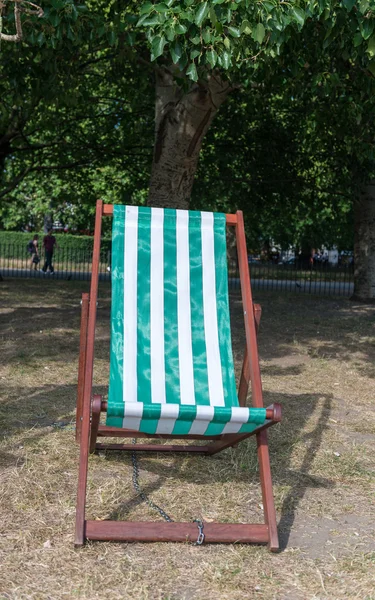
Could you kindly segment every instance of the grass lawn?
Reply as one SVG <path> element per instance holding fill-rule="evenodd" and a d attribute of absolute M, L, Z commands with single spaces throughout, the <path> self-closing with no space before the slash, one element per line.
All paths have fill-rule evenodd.
<path fill-rule="evenodd" d="M 54 600 L 62 598 L 160 600 L 241 600 L 248 598 L 305 600 L 314 599 L 375 599 L 375 410 L 375 308 L 341 299 L 296 295 L 256 294 L 263 308 L 259 342 L 266 405 L 278 400 L 283 406 L 283 422 L 269 431 L 276 506 L 283 551 L 272 556 L 265 547 L 226 545 L 196 547 L 186 544 L 123 544 L 93 543 L 77 551 L 73 545 L 78 449 L 74 441 L 74 418 L 79 338 L 80 292 L 87 290 L 87 282 L 10 279 L 0 283 L 1 354 L 0 455 L 0 599 Z M 176 520 L 261 521 L 262 513 L 254 439 L 212 458 L 192 456 L 140 456 L 140 480 L 144 490 Z M 88 518 L 160 519 L 134 494 L 130 456 L 111 453 L 90 457 Z M 102 285 L 99 295 L 95 387 L 100 393 L 106 390 L 108 375 L 109 337 L 109 285 Z M 239 296 L 232 296 L 232 332 L 238 372 L 244 341 Z"/>

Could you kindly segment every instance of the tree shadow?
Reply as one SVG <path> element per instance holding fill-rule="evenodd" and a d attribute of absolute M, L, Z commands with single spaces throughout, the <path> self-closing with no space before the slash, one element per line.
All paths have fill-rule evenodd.
<path fill-rule="evenodd" d="M 368 335 L 373 324 L 374 308 L 351 304 L 345 299 L 311 298 L 304 296 L 287 298 L 268 293 L 262 297 L 264 306 L 259 339 L 261 357 L 269 361 L 281 359 L 301 351 L 296 342 L 303 346 L 303 351 L 312 349 L 319 354 L 323 352 L 327 359 L 349 360 L 358 349 L 359 337 L 361 360 L 355 368 L 374 378 L 375 350 Z M 331 480 L 311 475 L 314 460 L 322 443 L 332 405 L 332 396 L 314 391 L 310 394 L 284 394 L 265 391 L 265 405 L 279 401 L 283 406 L 283 421 L 269 432 L 272 471 L 274 482 L 281 485 L 292 485 L 281 506 L 280 532 L 282 547 L 286 547 L 299 505 L 310 487 L 330 487 L 334 485 Z M 11 397 L 2 411 L 7 435 L 21 431 L 25 443 L 48 434 L 56 423 L 62 426 L 73 422 L 76 396 L 76 385 L 52 385 L 29 388 L 21 385 L 12 389 Z M 257 467 L 249 456 L 256 456 L 253 439 L 242 443 L 237 450 L 227 450 L 216 457 L 189 457 L 174 455 L 173 462 L 167 469 L 164 461 L 153 461 L 142 455 L 141 468 L 158 476 L 157 481 L 145 485 L 145 493 L 153 493 L 170 478 L 179 478 L 185 482 L 203 486 L 217 483 L 217 472 L 210 472 L 210 461 L 220 462 L 222 481 L 259 482 Z M 28 345 L 41 324 L 53 332 L 67 323 L 73 331 L 64 342 L 64 353 L 53 353 L 55 335 L 46 340 L 40 338 L 41 348 L 40 361 L 65 361 L 68 353 L 78 358 L 79 324 L 80 316 L 79 295 L 71 293 L 64 305 L 64 297 L 57 307 L 41 307 L 19 306 L 3 317 L 6 334 L 11 337 L 12 332 L 8 326 L 11 315 L 12 324 L 17 330 L 16 346 Z M 106 300 L 98 311 L 98 343 L 96 347 L 96 358 L 108 358 L 109 334 L 109 304 Z M 232 324 L 234 353 L 240 359 L 244 346 L 243 314 L 238 298 L 232 300 Z M 306 365 L 283 365 L 266 363 L 262 371 L 267 376 L 288 377 L 302 374 Z M 307 443 L 298 472 L 291 468 L 293 445 L 300 439 Z M 128 515 L 141 500 L 138 496 L 114 508 L 112 518 Z M 316 419 L 317 411 L 321 411 L 312 432 L 304 433 L 310 418 Z M 94 385 L 94 393 L 107 393 L 107 387 Z M 5 460 L 8 465 L 18 458 L 7 455 Z M 27 430 L 34 425 L 32 436 Z M 122 459 L 130 462 L 130 456 Z"/>
<path fill-rule="evenodd" d="M 282 504 L 279 525 L 280 541 L 282 550 L 286 548 L 299 506 L 308 489 L 313 488 L 332 488 L 336 484 L 330 479 L 310 474 L 316 456 L 321 446 L 328 424 L 332 401 L 332 395 L 311 394 L 291 395 L 267 393 L 266 398 L 269 402 L 280 401 L 283 406 L 283 422 L 269 431 L 271 463 L 274 484 L 283 486 L 287 485 L 291 487 Z M 168 456 L 168 467 L 160 454 L 156 457 L 161 460 L 151 459 L 149 453 L 142 453 L 142 443 L 137 444 L 137 453 L 140 459 L 139 465 L 142 472 L 157 476 L 157 480 L 142 486 L 142 490 L 147 494 L 154 493 L 168 481 L 179 480 L 188 485 L 192 484 L 204 487 L 220 483 L 225 484 L 229 482 L 256 484 L 260 488 L 259 472 L 256 461 L 256 449 L 254 440 L 247 440 L 239 445 L 238 449 L 229 449 L 218 455 L 210 457 L 177 454 Z M 123 519 L 130 514 L 133 509 L 142 503 L 140 496 L 136 496 L 119 503 L 110 515 L 110 519 Z M 299 470 L 291 469 L 291 459 L 295 444 L 301 442 L 306 446 L 300 460 L 301 466 Z M 131 458 L 114 451 L 106 451 L 107 463 L 118 460 L 129 464 Z M 313 417 L 316 423 L 311 431 L 304 433 L 307 423 Z M 212 461 L 221 462 L 219 473 Z M 163 506 L 167 513 L 169 507 Z"/>

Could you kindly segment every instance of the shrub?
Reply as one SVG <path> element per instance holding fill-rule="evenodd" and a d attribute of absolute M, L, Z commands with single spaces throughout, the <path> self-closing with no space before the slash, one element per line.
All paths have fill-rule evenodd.
<path fill-rule="evenodd" d="M 54 234 L 61 253 L 65 259 L 74 262 L 85 262 L 91 260 L 94 240 L 93 236 L 81 236 L 69 234 Z M 39 247 L 42 251 L 44 232 L 35 232 L 22 232 L 0 231 L 0 258 L 24 258 L 27 254 L 27 244 L 33 237 L 35 233 L 39 234 Z M 107 237 L 101 239 L 101 255 L 104 260 L 110 250 L 111 244 L 111 239 Z"/>

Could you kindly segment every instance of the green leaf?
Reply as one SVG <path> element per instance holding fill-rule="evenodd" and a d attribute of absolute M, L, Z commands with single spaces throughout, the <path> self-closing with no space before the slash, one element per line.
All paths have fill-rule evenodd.
<path fill-rule="evenodd" d="M 112 46 L 114 46 L 116 42 L 116 35 L 114 31 L 112 30 L 111 30 L 108 35 L 109 43 Z"/>
<path fill-rule="evenodd" d="M 130 46 L 132 46 L 135 44 L 136 36 L 136 35 L 134 31 L 128 31 L 127 33 L 126 31 L 125 37 Z"/>
<path fill-rule="evenodd" d="M 369 4 L 368 0 L 361 0 L 359 3 L 359 10 L 361 14 L 364 14 L 369 8 Z"/>
<path fill-rule="evenodd" d="M 159 4 L 154 5 L 154 10 L 155 8 L 156 12 L 163 13 L 168 12 L 169 9 L 167 5 L 163 3 L 159 3 Z"/>
<path fill-rule="evenodd" d="M 229 38 L 226 37 L 224 40 L 224 44 L 227 49 L 229 50 L 231 46 L 231 44 Z"/>
<path fill-rule="evenodd" d="M 375 35 L 374 35 L 368 40 L 367 52 L 370 56 L 371 57 L 375 56 Z"/>
<path fill-rule="evenodd" d="M 195 23 L 199 28 L 205 19 L 209 11 L 208 2 L 202 2 L 195 15 Z"/>
<path fill-rule="evenodd" d="M 51 0 L 51 3 L 54 9 L 59 10 L 65 7 L 65 1 L 63 0 Z"/>
<path fill-rule="evenodd" d="M 211 5 L 209 12 L 209 16 L 212 23 L 215 26 L 217 22 L 217 19 L 215 11 L 213 7 Z"/>
<path fill-rule="evenodd" d="M 240 36 L 240 30 L 237 28 L 230 26 L 228 28 L 228 32 L 232 37 L 239 38 Z"/>
<path fill-rule="evenodd" d="M 165 34 L 167 38 L 169 41 L 173 41 L 175 37 L 175 31 L 173 27 L 169 27 L 165 30 Z"/>
<path fill-rule="evenodd" d="M 212 0 L 212 3 L 213 5 L 218 4 L 222 4 L 227 1 L 225 0 Z"/>
<path fill-rule="evenodd" d="M 366 40 L 372 35 L 374 27 L 374 24 L 372 20 L 366 19 L 363 23 L 363 25 L 361 31 L 362 37 Z"/>
<path fill-rule="evenodd" d="M 37 40 L 38 43 L 41 47 L 44 44 L 45 40 L 45 36 L 43 32 L 42 32 L 38 35 Z M 68 37 L 70 37 L 69 34 L 71 35 L 71 31 L 69 27 L 68 33 Z M 74 39 L 74 36 L 71 38 L 69 39 Z"/>
<path fill-rule="evenodd" d="M 140 15 L 149 14 L 153 8 L 153 4 L 150 2 L 145 2 L 140 8 L 139 13 Z"/>
<path fill-rule="evenodd" d="M 201 54 L 200 50 L 195 49 L 190 52 L 190 58 L 193 59 L 197 58 Z"/>
<path fill-rule="evenodd" d="M 265 36 L 265 29 L 262 23 L 258 23 L 258 24 L 254 30 L 252 35 L 253 39 L 259 43 L 260 45 L 263 41 Z"/>
<path fill-rule="evenodd" d="M 244 20 L 241 25 L 240 30 L 240 34 L 244 33 L 248 35 L 251 34 L 251 26 L 248 20 Z"/>
<path fill-rule="evenodd" d="M 303 26 L 305 21 L 306 14 L 302 9 L 297 7 L 293 7 L 291 12 L 292 12 L 293 15 L 295 20 L 297 21 L 300 26 Z"/>
<path fill-rule="evenodd" d="M 50 15 L 50 19 L 49 19 L 52 25 L 52 26 L 57 27 L 60 23 L 60 18 L 58 14 L 57 13 L 53 13 Z"/>
<path fill-rule="evenodd" d="M 230 54 L 227 52 L 223 52 L 221 56 L 222 62 L 222 66 L 226 69 L 228 69 L 230 65 Z"/>
<path fill-rule="evenodd" d="M 348 12 L 350 12 L 356 3 L 357 0 L 342 0 L 342 3 L 344 7 L 345 7 Z"/>
<path fill-rule="evenodd" d="M 202 34 L 202 37 L 205 43 L 208 44 L 210 43 L 211 39 L 211 33 L 209 29 L 205 29 Z"/>
<path fill-rule="evenodd" d="M 177 40 L 170 48 L 170 53 L 174 64 L 178 63 L 182 55 L 182 50 L 181 46 Z"/>
<path fill-rule="evenodd" d="M 142 25 L 147 26 L 151 26 L 158 25 L 160 22 L 158 16 L 155 15 L 155 16 L 150 17 L 145 19 L 142 24 Z"/>
<path fill-rule="evenodd" d="M 178 23 L 175 27 L 175 29 L 176 33 L 181 34 L 182 34 L 186 33 L 187 29 L 188 28 L 184 25 L 180 23 Z"/>
<path fill-rule="evenodd" d="M 196 67 L 194 63 L 191 63 L 188 68 L 187 67 L 186 73 L 189 77 L 191 80 L 196 81 L 198 80 L 198 75 Z"/>
<path fill-rule="evenodd" d="M 208 61 L 212 68 L 214 68 L 217 62 L 217 54 L 215 50 L 211 50 L 206 53 L 206 57 Z"/>
<path fill-rule="evenodd" d="M 358 32 L 354 35 L 353 42 L 354 47 L 357 47 L 362 44 L 363 38 L 361 33 L 359 32 Z"/>
<path fill-rule="evenodd" d="M 370 72 L 371 72 L 374 77 L 375 77 L 375 61 L 371 61 L 370 63 L 369 61 L 368 67 L 367 67 Z"/>
<path fill-rule="evenodd" d="M 163 53 L 166 42 L 166 40 L 164 36 L 157 36 L 153 39 L 152 44 L 152 49 L 153 59 L 155 59 L 162 55 Z"/>

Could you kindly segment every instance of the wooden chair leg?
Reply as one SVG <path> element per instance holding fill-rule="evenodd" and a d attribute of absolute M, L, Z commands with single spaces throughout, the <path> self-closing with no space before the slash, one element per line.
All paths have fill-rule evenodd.
<path fill-rule="evenodd" d="M 83 400 L 85 377 L 86 358 L 87 336 L 88 315 L 89 301 L 89 293 L 83 293 L 81 303 L 81 315 L 80 338 L 79 360 L 78 373 L 77 403 L 76 412 L 76 433 L 75 438 L 77 443 L 79 443 L 81 434 L 83 411 Z"/>
<path fill-rule="evenodd" d="M 101 224 L 103 209 L 103 202 L 99 200 L 96 207 L 95 228 L 90 295 L 90 303 L 88 313 L 85 371 L 83 390 L 82 417 L 82 426 L 80 440 L 79 474 L 77 495 L 76 514 L 75 545 L 79 546 L 83 545 L 85 538 L 85 510 L 90 436 L 90 424 L 91 400 L 93 369 L 96 314 L 96 307 L 98 288 L 99 272 L 100 250 Z"/>
<path fill-rule="evenodd" d="M 267 431 L 265 429 L 256 435 L 257 443 L 261 485 L 265 520 L 268 527 L 269 537 L 268 547 L 273 552 L 279 551 L 279 545 L 275 507 L 274 502 L 270 464 Z"/>
<path fill-rule="evenodd" d="M 78 485 L 76 511 L 75 540 L 75 546 L 79 547 L 83 545 L 85 541 L 85 511 L 86 495 L 88 466 L 89 446 L 90 424 L 90 414 L 88 410 L 84 410 L 80 440 L 80 451 L 79 464 Z"/>
<path fill-rule="evenodd" d="M 91 453 L 95 452 L 99 426 L 100 421 L 101 407 L 102 399 L 102 395 L 93 395 L 92 405 L 91 422 L 90 437 L 89 452 Z"/>

